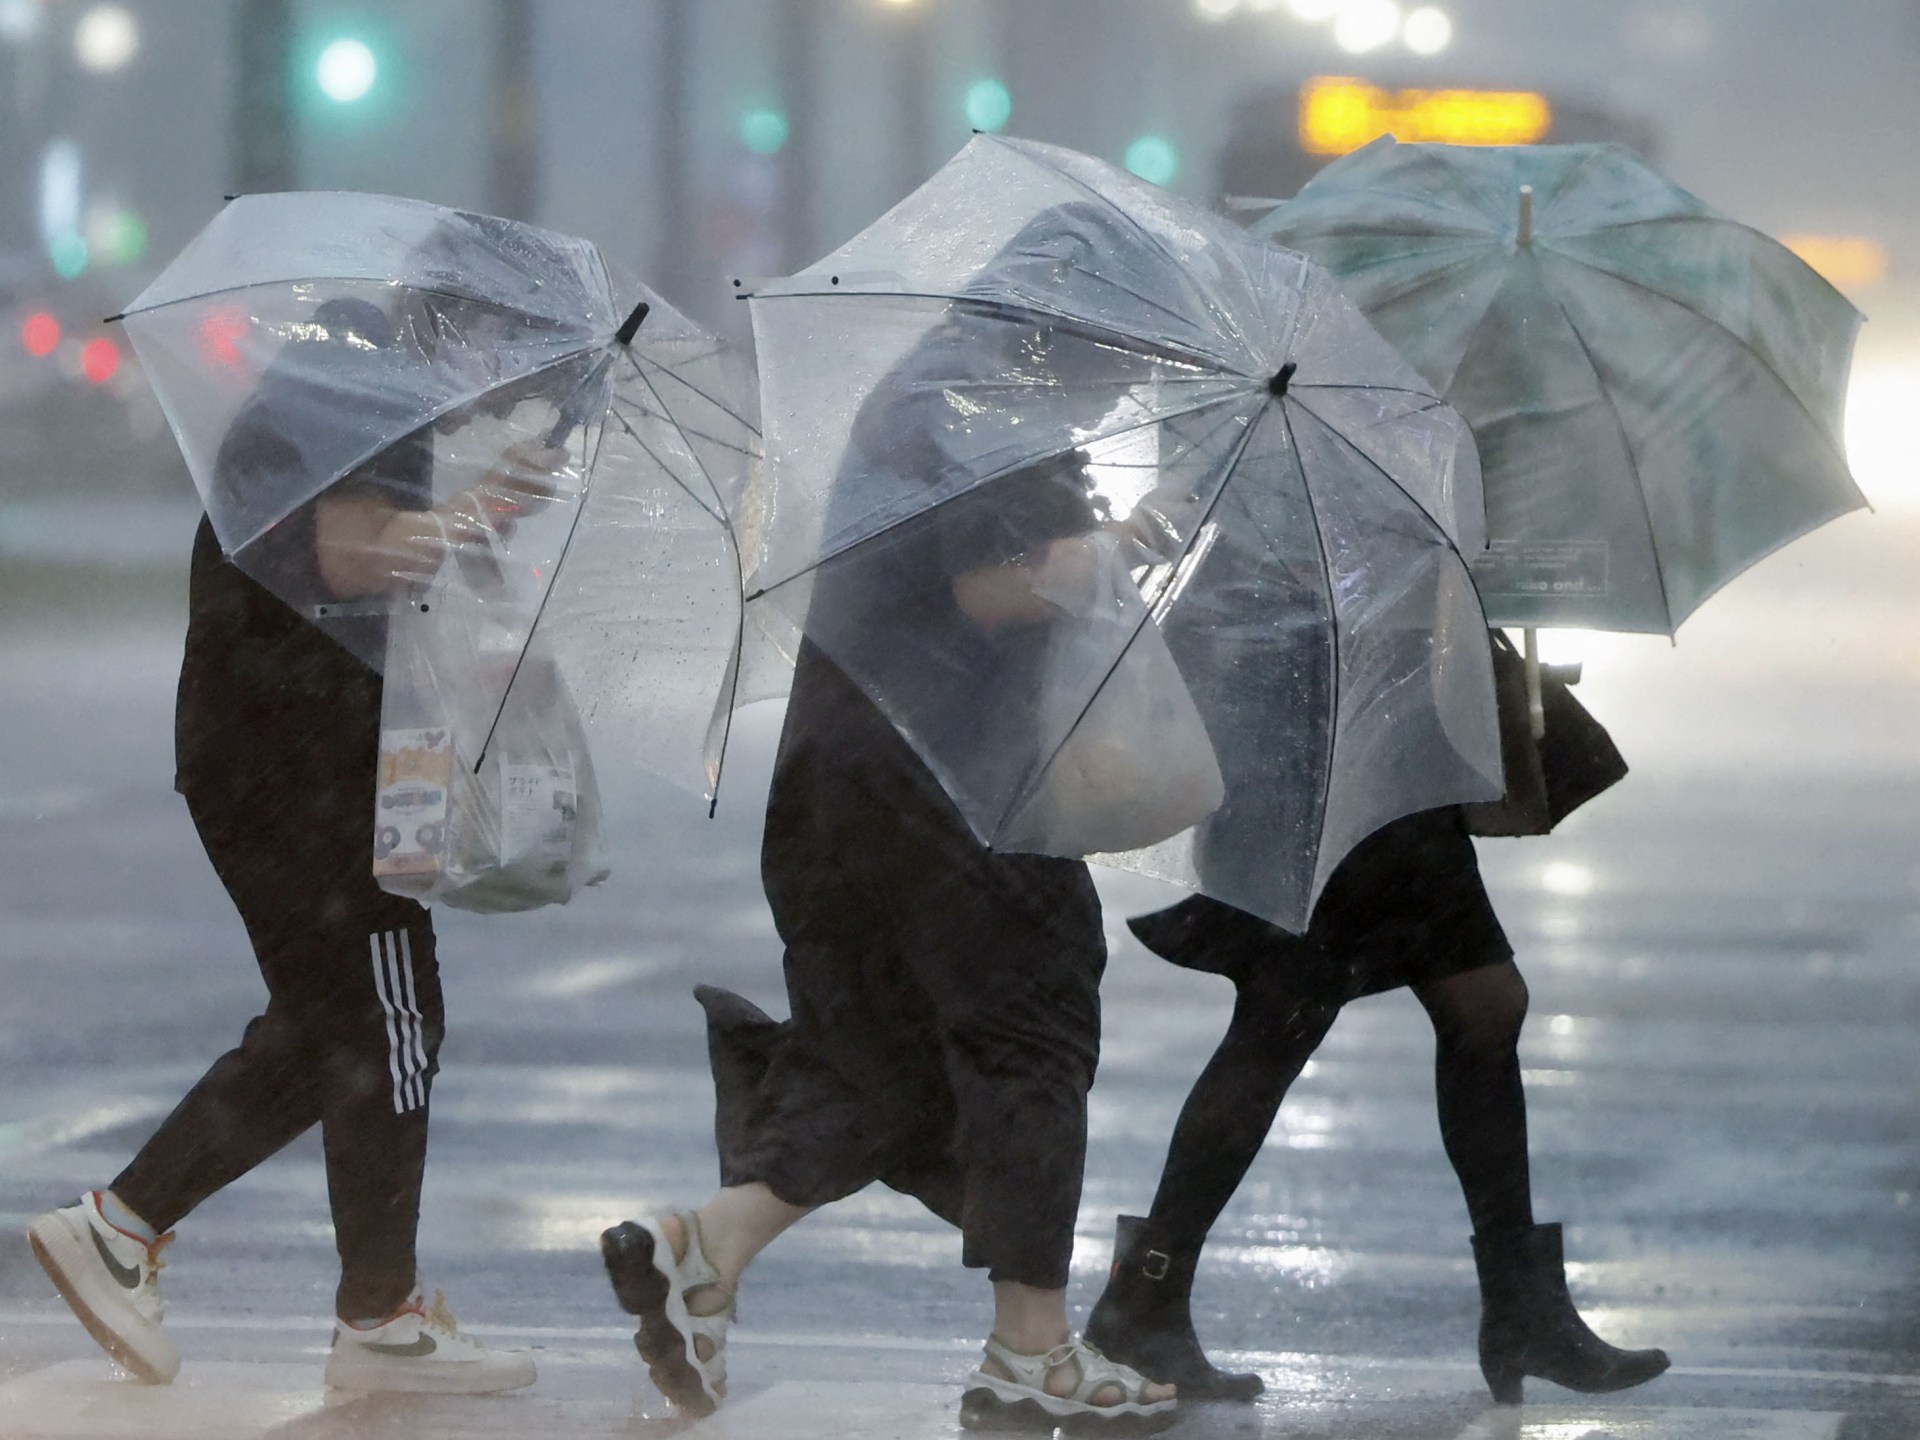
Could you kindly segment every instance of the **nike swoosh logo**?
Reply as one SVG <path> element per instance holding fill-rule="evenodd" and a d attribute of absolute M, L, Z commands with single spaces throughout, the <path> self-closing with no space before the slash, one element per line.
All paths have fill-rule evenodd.
<path fill-rule="evenodd" d="M 88 1232 L 103 1263 L 118 1284 L 127 1290 L 137 1290 L 141 1282 L 141 1272 L 138 1266 L 128 1267 L 119 1263 L 97 1231 L 89 1223 Z"/>
<path fill-rule="evenodd" d="M 405 1358 L 421 1358 L 435 1353 L 437 1347 L 430 1335 L 422 1334 L 415 1341 L 405 1344 L 396 1344 L 377 1342 L 361 1342 L 362 1348 L 372 1353 Z"/>

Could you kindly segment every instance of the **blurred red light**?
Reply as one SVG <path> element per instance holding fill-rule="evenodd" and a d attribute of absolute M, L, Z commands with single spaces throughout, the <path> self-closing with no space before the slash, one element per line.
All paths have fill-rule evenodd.
<path fill-rule="evenodd" d="M 105 338 L 96 338 L 86 343 L 81 352 L 81 369 L 86 379 L 95 384 L 103 384 L 113 377 L 120 365 L 120 353 L 116 342 Z"/>
<path fill-rule="evenodd" d="M 202 357 L 208 362 L 225 367 L 238 367 L 245 361 L 239 343 L 246 338 L 250 329 L 250 321 L 246 308 L 238 305 L 218 305 L 208 310 L 196 324 L 196 338 Z"/>
<path fill-rule="evenodd" d="M 56 317 L 49 312 L 38 311 L 29 315 L 22 324 L 20 334 L 22 345 L 30 355 L 37 357 L 47 356 L 56 348 L 61 338 L 61 327 Z"/>

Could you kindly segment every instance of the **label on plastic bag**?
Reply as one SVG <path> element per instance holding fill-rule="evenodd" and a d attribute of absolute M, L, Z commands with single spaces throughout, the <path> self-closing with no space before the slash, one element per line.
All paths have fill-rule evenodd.
<path fill-rule="evenodd" d="M 374 872 L 376 876 L 434 875 L 442 871 L 446 863 L 449 797 L 453 766 L 450 732 L 444 727 L 382 730 L 375 811 Z"/>
<path fill-rule="evenodd" d="M 563 871 L 571 859 L 577 799 L 571 766 L 503 764 L 499 768 L 501 816 L 501 865 L 546 862 Z"/>

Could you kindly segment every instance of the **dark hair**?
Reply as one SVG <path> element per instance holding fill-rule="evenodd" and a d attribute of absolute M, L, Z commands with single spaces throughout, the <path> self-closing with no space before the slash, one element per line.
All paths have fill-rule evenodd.
<path fill-rule="evenodd" d="M 391 347 L 395 340 L 393 325 L 386 313 L 369 301 L 350 297 L 330 299 L 317 306 L 311 318 L 311 323 L 327 332 L 325 338 L 332 339 L 336 333 L 355 336 L 367 343 L 382 349 Z"/>

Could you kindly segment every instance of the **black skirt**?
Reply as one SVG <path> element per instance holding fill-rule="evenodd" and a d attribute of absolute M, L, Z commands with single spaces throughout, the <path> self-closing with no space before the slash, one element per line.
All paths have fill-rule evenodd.
<path fill-rule="evenodd" d="M 1304 934 L 1296 935 L 1209 897 L 1198 896 L 1128 923 L 1147 948 L 1173 963 L 1239 980 L 1254 966 L 1272 967 L 1297 980 L 1297 994 L 1336 1005 L 1362 996 L 1425 983 L 1512 959 L 1514 953 L 1487 896 L 1461 809 L 1451 806 L 1406 816 L 1374 832 L 1346 857 L 1324 888 Z"/>
<path fill-rule="evenodd" d="M 763 853 L 763 882 L 786 952 L 783 965 L 792 1020 L 776 1024 L 727 992 L 702 992 L 709 1013 L 723 1185 L 764 1182 L 784 1201 L 807 1206 L 829 1203 L 879 1179 L 963 1229 L 963 1262 L 1042 1289 L 1066 1283 L 1085 1152 L 1086 1098 L 1099 1057 L 1099 984 L 1106 957 L 1097 894 L 1081 861 L 986 851 L 938 785 L 864 694 L 810 644 L 802 647 L 770 799 Z"/>

